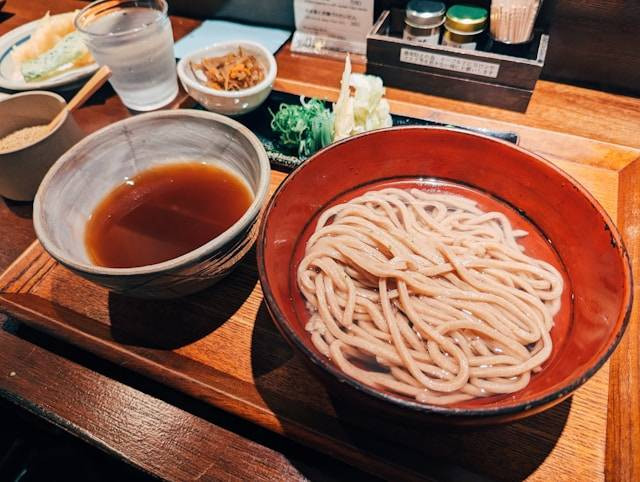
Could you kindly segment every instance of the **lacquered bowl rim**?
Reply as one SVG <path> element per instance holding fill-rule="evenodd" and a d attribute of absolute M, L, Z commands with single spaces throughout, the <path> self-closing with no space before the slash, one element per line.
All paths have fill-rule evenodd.
<path fill-rule="evenodd" d="M 264 297 L 272 317 L 283 335 L 312 362 L 340 382 L 345 383 L 360 392 L 382 401 L 420 413 L 454 417 L 459 416 L 466 418 L 507 416 L 520 413 L 526 414 L 535 412 L 535 408 L 542 407 L 569 395 L 594 375 L 608 359 L 618 345 L 625 332 L 630 318 L 633 301 L 633 280 L 630 260 L 620 233 L 608 214 L 596 199 L 576 180 L 567 173 L 542 157 L 521 147 L 503 140 L 454 128 L 427 126 L 403 126 L 386 128 L 360 134 L 334 143 L 320 151 L 298 167 L 278 186 L 268 203 L 263 216 L 257 242 L 257 262 L 260 281 Z M 269 284 L 265 264 L 265 232 L 270 220 L 271 211 L 281 192 L 309 165 L 321 154 L 344 143 L 383 131 L 426 130 L 454 132 L 500 144 L 520 152 L 551 169 L 564 178 L 587 199 L 605 221 L 616 243 L 616 248 L 622 261 L 625 278 L 623 300 L 623 308 L 615 322 L 620 328 L 609 345 L 600 357 L 584 373 L 552 393 L 535 399 L 503 406 L 474 408 L 464 408 L 426 404 L 405 399 L 373 388 L 345 375 L 328 358 L 320 356 L 306 346 L 289 325 L 288 321 L 280 309 Z"/>
<path fill-rule="evenodd" d="M 84 138 L 62 155 L 48 171 L 40 185 L 35 197 L 33 207 L 33 219 L 36 236 L 46 251 L 59 262 L 77 271 L 94 275 L 117 277 L 156 274 L 171 271 L 195 263 L 229 243 L 260 215 L 267 195 L 270 183 L 270 165 L 266 151 L 260 141 L 248 128 L 236 121 L 220 114 L 192 109 L 178 109 L 176 110 L 163 110 L 137 115 L 106 126 Z M 241 218 L 226 230 L 203 245 L 183 255 L 160 263 L 128 268 L 110 268 L 76 261 L 72 259 L 54 245 L 41 223 L 42 209 L 41 202 L 51 180 L 62 167 L 74 155 L 77 150 L 92 142 L 106 132 L 115 130 L 125 126 L 155 118 L 161 119 L 169 117 L 190 117 L 206 119 L 232 127 L 237 133 L 248 141 L 256 152 L 259 171 L 258 185 L 254 199 Z"/>

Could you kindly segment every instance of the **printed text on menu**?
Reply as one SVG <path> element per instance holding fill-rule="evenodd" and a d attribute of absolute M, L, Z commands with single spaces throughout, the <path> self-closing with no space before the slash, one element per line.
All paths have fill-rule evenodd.
<path fill-rule="evenodd" d="M 296 28 L 299 31 L 345 40 L 364 41 L 367 34 L 373 23 L 373 0 L 294 0 Z"/>

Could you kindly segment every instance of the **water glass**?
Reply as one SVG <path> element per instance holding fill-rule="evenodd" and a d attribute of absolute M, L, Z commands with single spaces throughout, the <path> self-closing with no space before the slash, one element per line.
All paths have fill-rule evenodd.
<path fill-rule="evenodd" d="M 98 0 L 83 8 L 75 20 L 76 27 L 93 56 L 99 64 L 109 66 L 112 71 L 110 82 L 124 104 L 132 110 L 147 111 L 157 109 L 171 102 L 177 94 L 178 90 L 171 24 L 167 14 L 167 4 L 165 0 Z"/>

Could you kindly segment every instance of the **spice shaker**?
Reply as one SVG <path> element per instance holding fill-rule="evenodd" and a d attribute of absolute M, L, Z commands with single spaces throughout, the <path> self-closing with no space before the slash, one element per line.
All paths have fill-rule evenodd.
<path fill-rule="evenodd" d="M 443 45 L 470 50 L 475 50 L 477 46 L 478 41 L 485 29 L 487 24 L 488 12 L 484 8 L 466 5 L 453 5 L 448 10 L 446 14 L 445 24 L 445 31 L 442 42 Z"/>
<path fill-rule="evenodd" d="M 438 45 L 440 38 L 440 32 L 444 19 L 446 9 L 444 3 L 439 1 L 425 0 L 412 0 L 407 4 L 405 19 L 405 26 L 403 34 L 403 39 L 411 41 L 431 45 Z"/>

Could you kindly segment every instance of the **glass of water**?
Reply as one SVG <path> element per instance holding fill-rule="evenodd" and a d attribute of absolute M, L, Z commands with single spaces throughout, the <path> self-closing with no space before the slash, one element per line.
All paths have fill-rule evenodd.
<path fill-rule="evenodd" d="M 108 65 L 112 71 L 110 82 L 124 104 L 132 110 L 147 111 L 157 109 L 169 103 L 176 97 L 178 90 L 171 24 L 167 14 L 167 4 L 165 0 L 98 0 L 84 7 L 75 19 L 76 27 L 93 56 L 100 65 Z"/>

